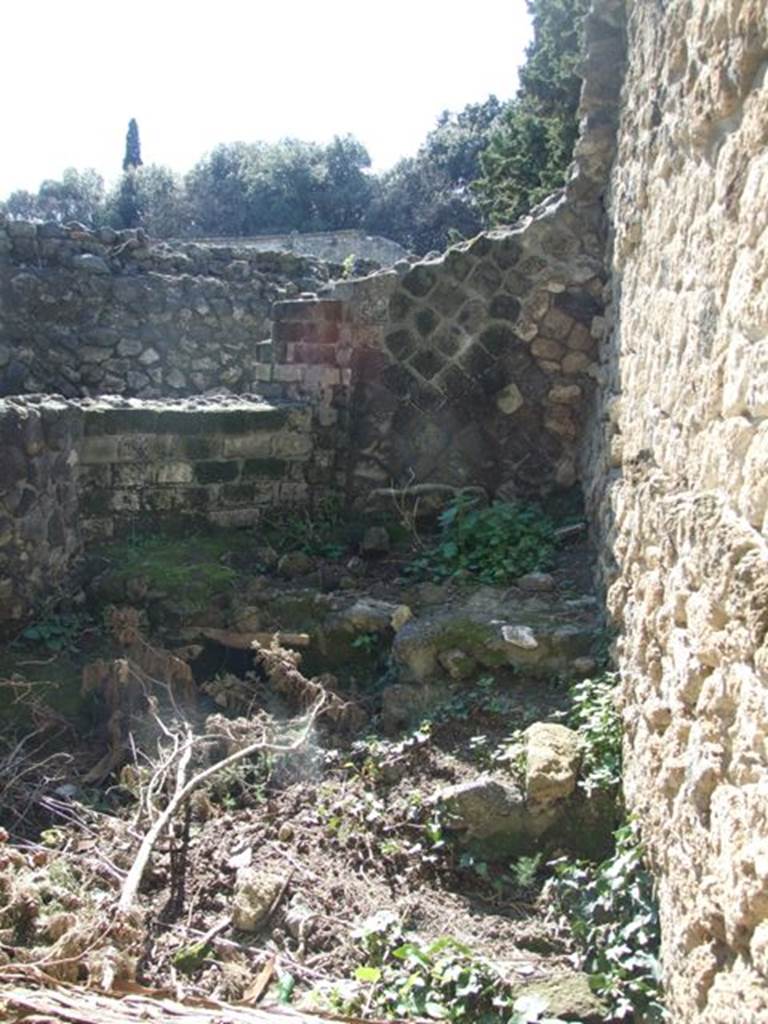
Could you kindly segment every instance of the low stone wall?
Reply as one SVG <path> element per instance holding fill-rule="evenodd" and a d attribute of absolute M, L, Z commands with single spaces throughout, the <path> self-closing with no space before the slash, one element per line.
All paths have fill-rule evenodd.
<path fill-rule="evenodd" d="M 33 603 L 44 593 L 53 594 L 65 578 L 71 561 L 82 551 L 77 480 L 77 447 L 82 435 L 82 416 L 65 401 L 0 401 L 0 636 L 23 620 Z"/>
<path fill-rule="evenodd" d="M 268 336 L 272 304 L 327 282 L 328 268 L 314 260 L 285 253 L 264 253 L 234 244 L 215 246 L 153 243 L 140 231 L 89 231 L 81 226 L 7 221 L 0 216 L 0 396 L 34 392 L 47 392 L 76 397 L 107 393 L 142 397 L 189 396 L 222 386 L 237 394 L 253 391 L 257 344 Z"/>
<path fill-rule="evenodd" d="M 73 401 L 47 396 L 0 400 L 0 636 L 20 626 L 45 594 L 53 595 L 87 542 L 106 540 L 134 528 L 145 530 L 163 525 L 192 529 L 205 524 L 227 527 L 256 525 L 266 508 L 310 503 L 333 491 L 335 459 L 315 443 L 313 408 L 306 402 L 266 402 L 257 397 L 156 402 L 115 398 Z"/>
<path fill-rule="evenodd" d="M 126 524 L 172 522 L 177 527 L 186 520 L 192 528 L 197 520 L 219 526 L 243 526 L 256 524 L 265 507 L 306 503 L 313 448 L 311 409 L 303 404 L 269 404 L 256 398 L 206 402 L 110 402 L 103 400 L 82 404 L 84 435 L 78 447 L 81 506 L 85 539 L 104 539 L 120 533 Z"/>
<path fill-rule="evenodd" d="M 663 961 L 671 1020 L 684 1024 L 756 1024 L 768 1019 L 768 585 L 768 264 L 768 10 L 762 0 L 716 0 L 700 6 L 677 0 L 662 5 L 646 1 L 629 4 L 629 63 L 611 202 L 614 230 L 613 331 L 603 354 L 605 383 L 585 473 L 610 609 L 618 630 L 626 733 L 625 792 L 642 829 L 658 880 L 663 937 Z"/>
<path fill-rule="evenodd" d="M 199 239 L 207 244 L 235 244 L 267 252 L 289 252 L 304 256 L 309 256 L 338 265 L 342 264 L 351 256 L 358 260 L 370 261 L 383 266 L 389 266 L 408 257 L 407 251 L 395 241 L 378 236 L 370 236 L 359 230 L 350 229 L 326 232 L 305 233 L 295 232 L 247 237 L 234 239 L 222 237 Z"/>

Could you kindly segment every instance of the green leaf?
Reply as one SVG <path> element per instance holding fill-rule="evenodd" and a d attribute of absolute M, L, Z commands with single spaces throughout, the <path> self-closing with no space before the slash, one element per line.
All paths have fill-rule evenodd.
<path fill-rule="evenodd" d="M 277 985 L 278 997 L 281 1003 L 286 1003 L 291 1002 L 296 983 L 294 976 L 289 973 L 283 973 L 278 978 Z"/>
<path fill-rule="evenodd" d="M 381 978 L 381 970 L 377 968 L 369 966 L 361 966 L 356 969 L 355 974 L 356 979 L 361 982 L 376 984 Z"/>

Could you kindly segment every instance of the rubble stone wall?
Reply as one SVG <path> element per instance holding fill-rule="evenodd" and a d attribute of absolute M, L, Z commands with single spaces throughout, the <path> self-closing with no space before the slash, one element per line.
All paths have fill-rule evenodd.
<path fill-rule="evenodd" d="M 22 620 L 36 600 L 44 593 L 52 593 L 64 581 L 71 562 L 82 550 L 77 481 L 77 446 L 82 436 L 82 416 L 65 401 L 47 400 L 40 402 L 23 400 L 0 401 L 0 636 L 6 627 Z"/>
<path fill-rule="evenodd" d="M 763 0 L 713 0 L 708 2 L 636 0 L 628 4 L 628 65 L 610 207 L 614 236 L 612 317 L 615 326 L 602 353 L 604 385 L 586 460 L 589 503 L 599 527 L 602 575 L 619 636 L 626 733 L 626 794 L 641 823 L 659 881 L 665 971 L 671 1019 L 686 1024 L 751 1024 L 768 1019 L 768 87 L 768 10 Z"/>
<path fill-rule="evenodd" d="M 294 253 L 303 256 L 309 256 L 338 265 L 342 264 L 351 256 L 357 259 L 375 262 L 382 266 L 389 266 L 408 256 L 407 251 L 398 243 L 386 238 L 368 235 L 359 230 L 348 229 L 328 232 L 294 232 L 237 238 L 237 244 L 262 251 L 277 251 Z M 198 240 L 215 244 L 231 244 L 233 240 L 224 238 L 207 238 Z"/>
<path fill-rule="evenodd" d="M 243 246 L 151 243 L 141 231 L 88 230 L 79 225 L 6 221 L 0 215 L 0 395 L 45 392 L 77 397 L 107 393 L 146 398 L 190 396 L 223 386 L 235 394 L 253 391 L 257 344 L 268 337 L 272 303 L 325 283 L 329 269 L 315 260 L 287 253 L 265 253 Z"/>

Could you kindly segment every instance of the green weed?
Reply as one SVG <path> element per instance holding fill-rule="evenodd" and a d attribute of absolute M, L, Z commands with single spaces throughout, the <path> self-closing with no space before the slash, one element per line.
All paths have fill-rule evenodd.
<path fill-rule="evenodd" d="M 613 856 L 600 864 L 562 860 L 553 863 L 554 875 L 547 890 L 557 908 L 568 921 L 593 988 L 598 995 L 606 1000 L 619 1020 L 635 1020 L 639 1014 L 648 1023 L 664 1020 L 659 962 L 660 926 L 652 876 L 645 865 L 644 853 L 636 827 L 629 822 L 615 832 L 616 847 Z"/>
<path fill-rule="evenodd" d="M 60 653 L 64 651 L 73 651 L 77 649 L 77 642 L 84 630 L 89 624 L 89 618 L 82 613 L 66 613 L 52 614 L 40 619 L 26 627 L 20 635 L 20 640 L 33 644 L 43 646 L 52 653 Z"/>
<path fill-rule="evenodd" d="M 621 784 L 622 760 L 622 739 L 621 720 L 616 704 L 616 694 L 617 674 L 608 672 L 594 679 L 586 679 L 570 688 L 572 705 L 568 715 L 568 723 L 578 734 L 582 752 L 581 778 L 579 784 L 589 793 L 598 789 L 616 792 Z"/>
<path fill-rule="evenodd" d="M 470 578 L 491 584 L 505 583 L 523 574 L 551 567 L 555 549 L 553 524 L 539 509 L 511 503 L 499 502 L 483 507 L 474 496 L 460 496 L 443 511 L 439 518 L 440 535 L 437 544 L 411 563 L 410 570 L 413 574 L 441 579 L 456 578 Z"/>
<path fill-rule="evenodd" d="M 365 920 L 352 936 L 359 941 L 365 962 L 356 969 L 354 979 L 345 985 L 335 986 L 321 995 L 335 1008 L 348 1015 L 374 1011 L 385 1018 L 416 1018 L 475 1024 L 561 1024 L 557 1019 L 545 1016 L 546 1008 L 543 1002 L 523 999 L 513 1000 L 508 984 L 499 970 L 464 944 L 448 936 L 426 943 L 417 936 L 404 930 L 398 918 L 390 911 L 380 911 Z"/>

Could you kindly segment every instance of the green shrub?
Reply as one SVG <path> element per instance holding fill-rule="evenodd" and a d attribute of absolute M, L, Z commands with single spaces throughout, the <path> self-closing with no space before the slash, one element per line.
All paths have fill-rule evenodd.
<path fill-rule="evenodd" d="M 526 573 L 551 567 L 555 549 L 553 524 L 539 509 L 512 503 L 497 502 L 489 506 L 483 506 L 472 496 L 460 496 L 443 511 L 439 518 L 440 537 L 437 544 L 412 564 L 412 571 L 441 579 L 468 576 L 485 583 L 504 583 Z"/>
<path fill-rule="evenodd" d="M 597 789 L 617 792 L 621 783 L 622 761 L 622 737 L 621 720 L 616 703 L 618 674 L 608 672 L 594 679 L 586 679 L 571 687 L 570 693 L 572 704 L 568 717 L 568 724 L 578 733 L 582 754 L 580 785 L 589 793 Z"/>
<path fill-rule="evenodd" d="M 644 853 L 635 825 L 627 823 L 615 832 L 616 848 L 612 857 L 597 865 L 582 861 L 574 862 L 563 860 L 553 862 L 554 876 L 547 889 L 556 907 L 568 921 L 594 991 L 609 1004 L 618 1020 L 635 1020 L 638 1013 L 646 1023 L 664 1020 L 659 963 L 660 928 L 652 876 L 645 866 Z"/>
<path fill-rule="evenodd" d="M 366 919 L 354 935 L 360 942 L 366 962 L 356 970 L 354 981 L 325 993 L 325 999 L 343 1013 L 360 1014 L 374 1010 L 386 1019 L 418 1018 L 473 1024 L 562 1024 L 558 1019 L 546 1016 L 546 1004 L 541 1000 L 523 997 L 514 1001 L 508 984 L 499 970 L 464 944 L 450 937 L 443 937 L 427 943 L 404 931 L 397 917 L 389 911 L 382 911 Z"/>

